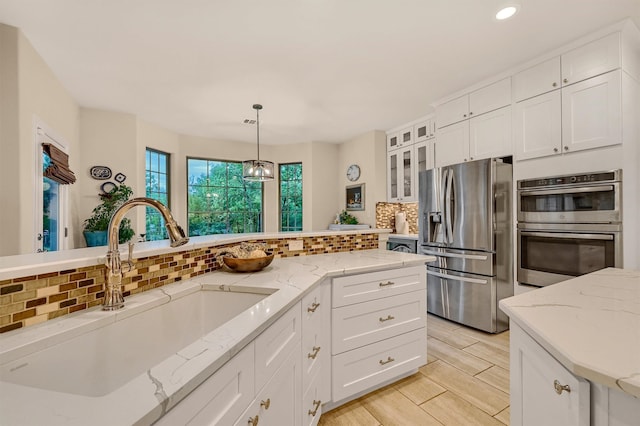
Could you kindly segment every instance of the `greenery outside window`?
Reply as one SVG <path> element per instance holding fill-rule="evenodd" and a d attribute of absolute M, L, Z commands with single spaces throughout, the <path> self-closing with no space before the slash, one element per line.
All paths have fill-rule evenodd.
<path fill-rule="evenodd" d="M 242 178 L 243 171 L 241 162 L 194 158 L 187 158 L 187 186 L 188 222 L 189 236 L 217 234 L 258 232 L 263 231 L 263 183 L 247 181 Z"/>
<path fill-rule="evenodd" d="M 146 197 L 152 198 L 161 202 L 169 208 L 170 188 L 169 181 L 170 173 L 169 162 L 170 154 L 152 149 L 146 148 Z M 146 232 L 145 239 L 149 241 L 168 239 L 164 221 L 160 213 L 155 209 L 146 206 Z"/>
<path fill-rule="evenodd" d="M 302 163 L 291 163 L 287 164 L 280 164 L 280 231 L 284 232 L 291 231 L 302 231 L 302 219 L 303 215 L 302 202 Z"/>

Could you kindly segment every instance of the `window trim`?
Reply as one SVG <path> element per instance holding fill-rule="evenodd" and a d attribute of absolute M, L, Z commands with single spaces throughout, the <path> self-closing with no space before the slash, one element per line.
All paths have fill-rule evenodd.
<path fill-rule="evenodd" d="M 148 151 L 149 152 L 158 154 L 162 155 L 166 157 L 166 172 L 164 173 L 167 177 L 166 182 L 166 195 L 167 200 L 166 207 L 170 209 L 171 207 L 171 198 L 172 194 L 171 175 L 172 170 L 171 167 L 171 153 L 147 146 L 145 149 L 145 196 L 148 196 L 146 192 L 147 180 L 147 172 L 151 172 L 147 167 L 146 155 Z M 145 234 L 148 234 L 146 219 L 146 208 L 145 211 Z M 168 235 L 167 237 L 164 239 L 168 239 Z"/>

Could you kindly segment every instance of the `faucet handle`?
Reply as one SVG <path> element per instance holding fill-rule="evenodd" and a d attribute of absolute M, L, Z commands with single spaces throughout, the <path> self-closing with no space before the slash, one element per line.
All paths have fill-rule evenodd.
<path fill-rule="evenodd" d="M 130 240 L 128 243 L 128 257 L 126 261 L 124 262 L 128 267 L 127 271 L 123 272 L 128 272 L 132 270 L 134 266 L 133 259 L 134 242 Z"/>

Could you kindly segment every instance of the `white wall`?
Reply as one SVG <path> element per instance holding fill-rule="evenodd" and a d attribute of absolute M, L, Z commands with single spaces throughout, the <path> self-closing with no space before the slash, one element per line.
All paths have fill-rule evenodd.
<path fill-rule="evenodd" d="M 370 224 L 375 228 L 375 208 L 376 202 L 386 201 L 386 133 L 381 131 L 370 131 L 339 145 L 338 155 L 339 173 L 339 185 L 337 193 L 337 201 L 340 211 L 346 208 L 345 187 L 351 185 L 365 183 L 365 211 L 354 211 L 348 212 L 356 217 L 360 223 Z M 362 174 L 356 182 L 349 181 L 346 176 L 347 167 L 352 164 L 357 164 L 360 168 Z"/>
<path fill-rule="evenodd" d="M 33 252 L 35 215 L 42 212 L 35 212 L 35 199 L 36 155 L 40 155 L 40 149 L 36 153 L 34 126 L 36 120 L 45 124 L 67 143 L 71 169 L 77 173 L 79 150 L 78 133 L 79 107 L 21 32 L 16 28 L 0 24 L 0 55 L 2 59 L 0 93 L 2 152 L 0 163 L 2 182 L 2 198 L 0 218 L 11 226 L 5 227 L 0 243 L 0 256 Z M 77 213 L 75 209 L 78 203 L 76 185 L 69 185 L 70 221 L 68 225 L 72 234 Z"/>

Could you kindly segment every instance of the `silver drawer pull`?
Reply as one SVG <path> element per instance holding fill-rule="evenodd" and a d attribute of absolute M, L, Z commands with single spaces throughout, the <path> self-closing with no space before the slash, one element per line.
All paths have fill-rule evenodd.
<path fill-rule="evenodd" d="M 262 400 L 260 404 L 260 406 L 264 408 L 266 410 L 268 410 L 270 406 L 270 399 L 269 397 L 266 401 Z"/>
<path fill-rule="evenodd" d="M 395 319 L 396 318 L 391 315 L 389 315 L 385 318 L 381 317 L 379 319 L 380 322 L 384 322 Z"/>
<path fill-rule="evenodd" d="M 311 417 L 316 416 L 318 410 L 321 404 L 321 400 L 313 400 L 314 410 L 308 410 L 308 415 L 313 416 Z"/>
<path fill-rule="evenodd" d="M 389 281 L 385 282 L 387 283 L 380 282 L 379 285 L 380 287 L 384 287 L 393 285 L 396 283 Z"/>
<path fill-rule="evenodd" d="M 316 346 L 318 347 L 314 346 L 313 348 L 313 352 L 312 353 L 308 353 L 308 358 L 313 359 L 315 359 L 317 356 L 321 348 L 322 347 Z"/>
<path fill-rule="evenodd" d="M 568 385 L 562 385 L 558 380 L 554 380 L 554 383 L 553 383 L 555 390 L 558 395 L 561 395 L 563 391 L 565 391 L 569 393 L 571 392 L 570 386 Z"/>
<path fill-rule="evenodd" d="M 389 363 L 395 361 L 395 359 L 390 357 L 391 356 L 389 356 L 386 361 L 380 360 L 379 361 L 380 365 L 384 365 Z"/>
<path fill-rule="evenodd" d="M 248 425 L 249 424 L 253 426 L 257 426 L 259 422 L 259 416 L 257 415 L 254 417 L 250 417 L 248 421 Z"/>
<path fill-rule="evenodd" d="M 319 303 L 313 302 L 311 306 L 307 308 L 307 311 L 312 313 L 315 312 L 320 305 Z"/>

